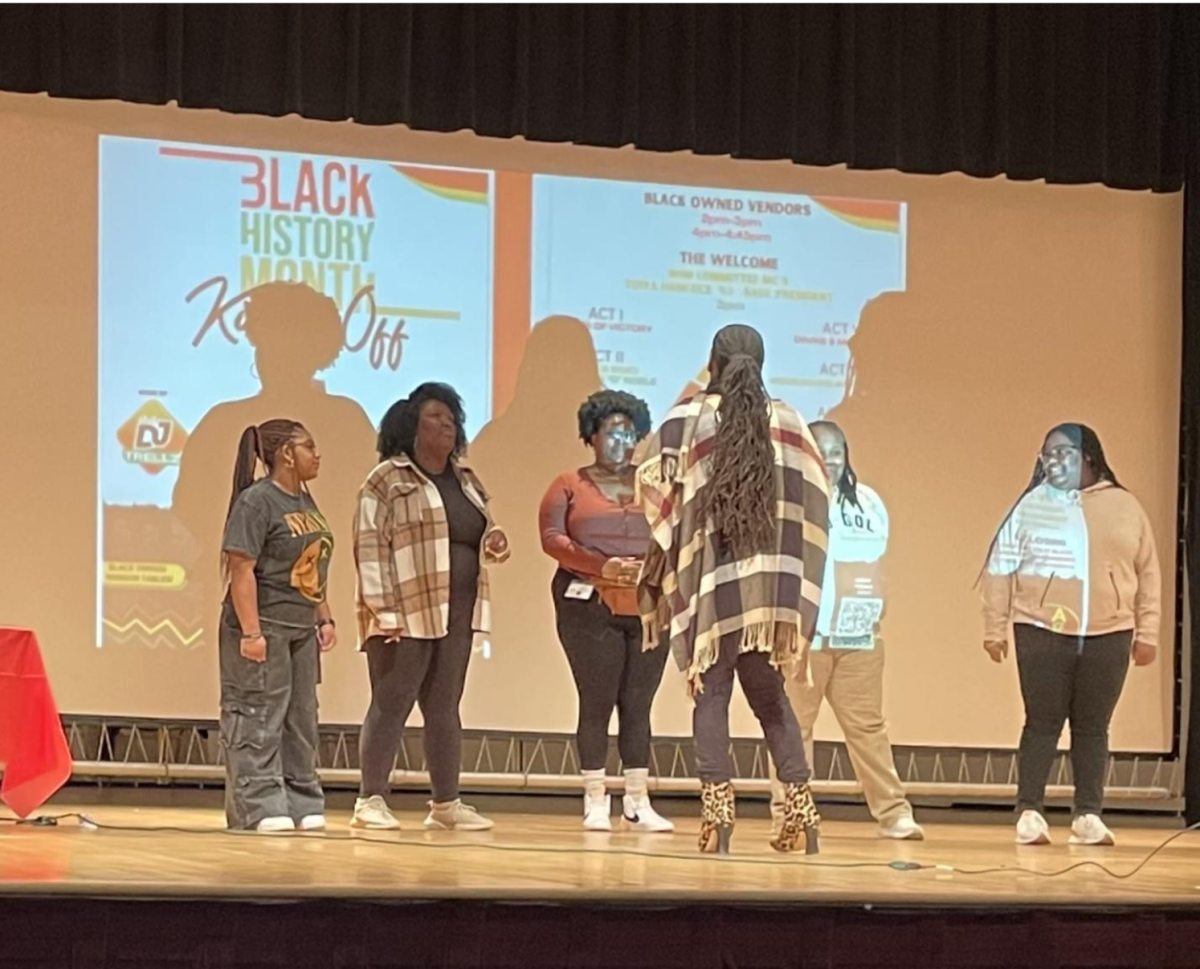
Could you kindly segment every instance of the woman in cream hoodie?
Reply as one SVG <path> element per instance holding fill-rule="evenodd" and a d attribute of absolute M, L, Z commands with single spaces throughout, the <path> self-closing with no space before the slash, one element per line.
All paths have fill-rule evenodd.
<path fill-rule="evenodd" d="M 1020 742 L 1017 841 L 1022 844 L 1047 844 L 1051 838 L 1043 812 L 1044 792 L 1064 723 L 1070 719 L 1072 768 L 1076 785 L 1072 844 L 1113 844 L 1113 835 L 1100 818 L 1108 753 L 1108 728 L 1132 658 L 1139 667 L 1155 660 L 1160 618 L 1161 579 L 1151 525 L 1139 501 L 1119 484 L 1091 427 L 1064 423 L 1046 436 L 1030 483 L 994 538 L 983 578 L 984 648 L 997 664 L 1006 658 L 1011 624 L 1026 718 Z"/>

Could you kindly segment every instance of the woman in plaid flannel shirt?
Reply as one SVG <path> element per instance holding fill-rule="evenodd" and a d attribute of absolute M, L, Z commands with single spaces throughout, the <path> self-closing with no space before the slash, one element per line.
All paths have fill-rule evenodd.
<path fill-rule="evenodd" d="M 378 449 L 382 463 L 371 472 L 361 489 L 354 528 L 360 644 L 367 657 L 373 697 L 360 736 L 361 789 L 351 824 L 364 829 L 392 829 L 400 826 L 384 800 L 405 724 L 415 702 L 420 704 L 424 721 L 423 740 L 433 793 L 426 828 L 475 831 L 490 829 L 494 824 L 460 799 L 461 727 L 459 708 L 475 634 L 491 631 L 486 565 L 508 559 L 508 540 L 488 515 L 486 490 L 462 457 L 466 443 L 464 409 L 458 394 L 446 384 L 426 383 L 391 408 L 381 423 Z"/>

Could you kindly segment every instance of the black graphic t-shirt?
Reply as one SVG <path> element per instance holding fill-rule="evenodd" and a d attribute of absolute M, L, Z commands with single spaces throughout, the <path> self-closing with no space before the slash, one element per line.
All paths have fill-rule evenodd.
<path fill-rule="evenodd" d="M 248 488 L 237 498 L 227 523 L 223 543 L 223 551 L 242 554 L 257 559 L 254 571 L 258 587 L 258 607 L 262 622 L 301 627 L 314 624 L 316 606 L 325 601 L 328 571 L 333 549 L 333 534 L 311 497 L 306 492 L 294 497 L 268 479 L 262 479 Z"/>

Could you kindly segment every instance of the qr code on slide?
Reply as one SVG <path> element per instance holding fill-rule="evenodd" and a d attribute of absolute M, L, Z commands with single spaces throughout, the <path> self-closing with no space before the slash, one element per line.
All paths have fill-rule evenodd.
<path fill-rule="evenodd" d="M 882 614 L 883 600 L 878 598 L 845 598 L 841 600 L 837 615 L 833 635 L 838 636 L 863 636 L 872 634 Z"/>

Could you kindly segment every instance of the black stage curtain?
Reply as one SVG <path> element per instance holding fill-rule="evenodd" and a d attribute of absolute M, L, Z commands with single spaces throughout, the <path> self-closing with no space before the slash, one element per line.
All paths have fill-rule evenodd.
<path fill-rule="evenodd" d="M 469 129 L 482 135 L 708 154 L 932 173 L 946 172 L 1172 191 L 1183 183 L 1185 110 L 1176 76 L 1185 59 L 1179 49 L 1184 12 L 1172 6 L 940 5 L 414 5 L 211 5 L 0 6 L 0 89 L 254 113 L 409 126 L 434 131 Z"/>
<path fill-rule="evenodd" d="M 100 98 L 267 115 L 392 124 L 433 131 L 470 130 L 489 136 L 706 154 L 930 174 L 960 171 L 973 176 L 1104 184 L 1118 189 L 1175 191 L 1200 175 L 1200 15 L 1191 5 L 708 5 L 124 4 L 74 5 L 0 5 L 0 90 L 89 99 Z M 1183 394 L 1183 558 L 1191 576 L 1200 565 L 1200 197 L 1189 191 L 1185 204 Z M 1200 756 L 1193 756 L 1186 775 L 1190 821 L 1200 821 Z M 1200 754 L 1200 703 L 1183 728 Z M 1200 615 L 1200 579 L 1189 583 L 1191 615 Z M 1193 694 L 1200 698 L 1199 662 L 1192 671 Z"/>

